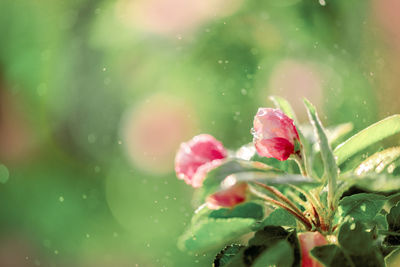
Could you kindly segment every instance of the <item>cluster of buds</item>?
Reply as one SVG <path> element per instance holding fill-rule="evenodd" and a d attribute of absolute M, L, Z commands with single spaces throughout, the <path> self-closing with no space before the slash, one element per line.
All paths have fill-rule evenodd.
<path fill-rule="evenodd" d="M 251 130 L 254 136 L 253 141 L 255 148 L 260 156 L 271 158 L 275 158 L 281 161 L 287 160 L 293 154 L 299 153 L 300 147 L 300 141 L 298 133 L 293 121 L 281 111 L 279 109 L 265 108 L 260 108 L 254 118 L 254 128 Z M 201 187 L 202 183 L 208 172 L 222 164 L 228 158 L 228 154 L 223 144 L 212 136 L 207 134 L 202 134 L 194 137 L 189 141 L 181 144 L 175 160 L 175 170 L 179 179 L 183 179 L 186 183 L 196 188 Z M 245 201 L 248 193 L 248 188 L 246 183 L 239 183 L 212 195 L 207 198 L 207 204 L 209 208 L 232 207 Z"/>

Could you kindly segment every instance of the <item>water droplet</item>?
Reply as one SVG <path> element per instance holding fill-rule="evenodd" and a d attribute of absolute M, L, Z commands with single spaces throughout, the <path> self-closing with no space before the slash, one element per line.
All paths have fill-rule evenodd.
<path fill-rule="evenodd" d="M 325 6 L 326 4 L 325 0 L 319 0 L 319 4 L 322 6 Z"/>
<path fill-rule="evenodd" d="M 86 238 L 90 238 L 90 235 L 88 233 L 84 236 L 86 236 Z"/>
<path fill-rule="evenodd" d="M 218 60 L 218 63 L 221 64 L 223 63 L 223 60 Z"/>
<path fill-rule="evenodd" d="M 102 170 L 101 169 L 100 167 L 96 165 L 94 168 L 94 170 L 97 174 L 98 173 Z"/>
<path fill-rule="evenodd" d="M 247 95 L 247 90 L 244 88 L 241 89 L 241 94 L 243 95 Z"/>
<path fill-rule="evenodd" d="M 9 173 L 8 168 L 4 165 L 0 164 L 0 183 L 4 183 L 3 184 L 7 182 L 9 178 Z"/>
<path fill-rule="evenodd" d="M 88 137 L 88 142 L 91 143 L 95 143 L 97 138 L 96 139 L 96 135 L 94 134 L 89 134 Z"/>
<path fill-rule="evenodd" d="M 85 194 L 83 194 L 82 197 L 83 199 L 87 199 L 87 195 Z"/>
<path fill-rule="evenodd" d="M 60 202 L 64 202 L 64 197 L 62 196 L 60 196 L 59 199 Z"/>

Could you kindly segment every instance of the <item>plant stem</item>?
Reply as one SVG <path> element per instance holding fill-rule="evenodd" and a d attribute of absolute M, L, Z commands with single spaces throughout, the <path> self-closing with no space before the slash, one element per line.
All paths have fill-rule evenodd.
<path fill-rule="evenodd" d="M 300 170 L 302 176 L 308 177 L 308 174 L 305 167 L 303 158 L 302 157 L 300 153 L 301 152 L 298 152 L 294 154 L 290 158 L 296 162 Z"/>
<path fill-rule="evenodd" d="M 263 188 L 267 190 L 273 194 L 287 204 L 295 211 L 300 214 L 302 214 L 301 210 L 291 201 L 278 190 L 275 188 L 258 182 L 254 182 L 254 183 Z"/>
<path fill-rule="evenodd" d="M 312 229 L 312 225 L 311 224 L 306 217 L 302 214 L 300 214 L 293 210 L 289 207 L 282 203 L 270 197 L 269 197 L 258 191 L 254 188 L 254 187 L 250 186 L 249 187 L 250 192 L 254 194 L 256 196 L 261 198 L 267 202 L 282 208 L 286 210 L 294 216 L 305 226 L 307 230 L 311 230 Z"/>

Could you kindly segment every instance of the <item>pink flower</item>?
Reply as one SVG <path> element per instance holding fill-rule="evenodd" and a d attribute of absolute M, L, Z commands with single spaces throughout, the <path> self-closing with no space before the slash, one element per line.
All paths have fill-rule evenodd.
<path fill-rule="evenodd" d="M 296 152 L 295 149 L 296 143 L 299 142 L 299 136 L 292 119 L 287 116 L 279 109 L 265 108 L 259 108 L 253 122 L 254 126 L 253 131 L 254 138 L 253 141 L 259 155 L 270 158 L 275 158 L 282 161 L 287 160 L 290 155 Z"/>
<path fill-rule="evenodd" d="M 241 203 L 245 201 L 246 199 L 247 187 L 248 187 L 246 183 L 238 183 L 226 189 L 213 194 L 208 197 L 206 203 L 207 203 L 207 207 L 211 209 L 217 209 L 221 207 L 232 207 Z"/>
<path fill-rule="evenodd" d="M 227 156 L 227 152 L 222 143 L 217 140 L 212 136 L 207 134 L 202 134 L 192 138 L 191 140 L 185 143 L 182 143 L 176 156 L 175 161 L 175 170 L 179 179 L 183 179 L 186 183 L 195 187 L 200 187 L 208 171 L 220 165 Z"/>
<path fill-rule="evenodd" d="M 323 267 L 323 265 L 318 261 L 310 255 L 310 251 L 315 247 L 318 246 L 322 246 L 328 244 L 327 240 L 326 239 L 321 233 L 317 232 L 306 232 L 302 233 L 299 233 L 298 236 L 299 241 L 301 250 L 302 260 L 302 267 Z"/>

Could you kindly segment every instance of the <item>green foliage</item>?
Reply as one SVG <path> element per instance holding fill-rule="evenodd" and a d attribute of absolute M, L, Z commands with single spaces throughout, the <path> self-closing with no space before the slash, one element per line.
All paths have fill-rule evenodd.
<path fill-rule="evenodd" d="M 204 207 L 198 211 L 192 219 L 191 224 L 184 234 L 179 239 L 178 245 L 182 250 L 193 251 L 204 251 L 215 246 L 223 244 L 244 234 L 250 232 L 255 222 L 263 218 L 263 207 L 256 203 L 252 202 L 248 202 L 236 206 L 235 208 L 231 209 L 224 208 L 216 210 L 209 210 L 208 208 Z"/>
<path fill-rule="evenodd" d="M 333 154 L 328 141 L 325 131 L 314 107 L 309 101 L 305 99 L 304 101 L 307 109 L 310 121 L 314 129 L 314 133 L 318 138 L 318 143 L 320 148 L 321 154 L 324 164 L 325 175 L 327 176 L 328 183 L 331 184 L 330 187 L 336 186 L 336 181 L 338 174 L 338 168 Z"/>
<path fill-rule="evenodd" d="M 346 183 L 348 187 L 354 185 L 365 190 L 370 191 L 391 192 L 400 190 L 400 179 L 396 176 L 390 174 L 380 173 L 382 174 L 370 173 L 367 174 L 358 176 L 354 174 L 344 175 L 339 178 Z"/>
<path fill-rule="evenodd" d="M 378 266 L 376 267 L 384 266 L 384 260 L 381 253 L 378 248 L 374 243 L 374 232 L 368 232 L 362 223 L 356 221 L 354 222 L 347 222 L 342 225 L 339 231 L 338 240 L 340 246 L 332 244 L 313 248 L 311 252 L 312 255 L 327 266 L 334 267 L 340 267 L 347 266 L 351 267 Z"/>
<path fill-rule="evenodd" d="M 365 225 L 361 223 L 356 220 L 353 222 L 346 222 L 341 225 L 338 236 L 338 240 L 341 246 L 347 251 L 352 254 L 357 255 L 368 254 L 373 247 L 373 232 L 367 232 Z"/>
<path fill-rule="evenodd" d="M 347 216 L 354 219 L 356 221 L 366 223 L 372 223 L 383 207 L 387 199 L 385 196 L 374 194 L 361 193 L 346 197 L 344 197 L 339 203 L 339 213 L 337 214 L 341 219 L 345 219 Z"/>
<path fill-rule="evenodd" d="M 294 121 L 297 125 L 297 119 L 292 107 L 291 106 L 289 102 L 285 99 L 281 97 L 277 96 L 271 96 L 270 98 L 278 109 L 282 110 L 287 116 L 294 120 Z"/>
<path fill-rule="evenodd" d="M 215 258 L 213 263 L 213 267 L 221 267 L 226 265 L 239 251 L 245 247 L 246 246 L 236 244 L 232 244 L 232 245 L 227 246 L 217 254 Z"/>
<path fill-rule="evenodd" d="M 208 216 L 210 218 L 252 218 L 256 220 L 260 220 L 263 218 L 264 214 L 263 207 L 259 204 L 252 202 L 249 202 L 238 205 L 232 209 L 226 208 L 221 208 L 217 210 L 212 211 Z"/>
<path fill-rule="evenodd" d="M 203 198 L 221 189 L 221 182 L 228 176 L 234 174 L 236 175 L 243 174 L 247 177 L 249 176 L 245 174 L 247 174 L 257 173 L 263 176 L 267 176 L 272 178 L 278 175 L 283 173 L 283 171 L 278 170 L 263 164 L 258 163 L 239 159 L 231 159 L 214 169 L 209 172 L 203 182 L 202 188 L 203 192 Z M 254 177 L 251 174 L 250 177 Z"/>
<path fill-rule="evenodd" d="M 311 250 L 311 254 L 322 263 L 330 267 L 353 267 L 353 266 L 349 261 L 342 249 L 339 246 L 332 244 L 331 245 L 319 246 Z"/>
<path fill-rule="evenodd" d="M 268 226 L 256 232 L 253 238 L 249 240 L 247 247 L 241 249 L 239 253 L 234 257 L 231 260 L 226 266 L 232 267 L 245 266 L 272 266 L 275 264 L 278 266 L 297 266 L 300 260 L 298 240 L 297 239 L 295 231 L 288 231 L 279 226 Z"/>
<path fill-rule="evenodd" d="M 334 153 L 337 158 L 337 162 L 339 165 L 345 162 L 349 158 L 371 145 L 385 138 L 400 132 L 400 115 L 393 115 L 382 120 L 370 126 L 354 135 L 341 144 L 335 148 Z"/>
<path fill-rule="evenodd" d="M 278 208 L 270 213 L 264 220 L 255 226 L 256 230 L 261 229 L 265 227 L 266 226 L 279 226 L 296 227 L 297 223 L 293 216 L 289 212 L 284 209 L 280 208 Z"/>
<path fill-rule="evenodd" d="M 252 266 L 254 267 L 277 266 L 292 266 L 294 259 L 293 250 L 288 241 L 284 240 L 281 240 L 267 249 L 257 258 Z"/>
<path fill-rule="evenodd" d="M 222 183 L 227 176 L 230 176 L 236 182 L 247 182 L 256 181 L 268 185 L 272 185 L 272 186 L 293 184 L 301 186 L 303 185 L 312 187 L 321 185 L 320 183 L 308 177 L 294 174 L 288 174 L 278 169 L 271 167 L 259 162 L 248 161 L 237 159 L 231 159 L 208 173 L 206 178 L 203 182 L 203 186 L 201 188 L 200 198 L 203 200 L 209 195 L 222 189 Z"/>
<path fill-rule="evenodd" d="M 393 162 L 397 161 L 400 157 L 400 147 L 392 147 L 376 153 L 369 157 L 364 161 L 355 169 L 355 174 L 360 175 L 372 172 L 376 173 L 380 173 L 384 171 L 391 173 L 397 166 Z"/>
<path fill-rule="evenodd" d="M 388 231 L 392 233 L 385 238 L 384 242 L 388 245 L 395 245 L 400 246 L 400 202 L 398 202 L 397 205 L 393 206 L 390 211 L 389 213 L 386 217 L 388 225 Z"/>
<path fill-rule="evenodd" d="M 345 123 L 341 124 L 331 127 L 326 128 L 326 134 L 330 145 L 334 145 L 335 143 L 339 141 L 347 135 L 353 130 L 353 123 L 349 122 L 350 123 Z"/>
<path fill-rule="evenodd" d="M 195 251 L 197 252 L 204 251 L 220 246 L 251 231 L 251 227 L 255 222 L 255 220 L 251 218 L 235 218 L 219 219 L 207 218 L 197 222 L 196 224 L 191 226 L 178 240 L 178 246 L 181 250 L 190 251 Z"/>

